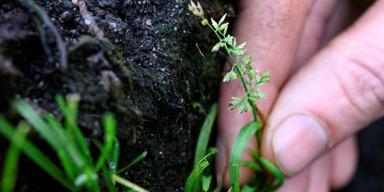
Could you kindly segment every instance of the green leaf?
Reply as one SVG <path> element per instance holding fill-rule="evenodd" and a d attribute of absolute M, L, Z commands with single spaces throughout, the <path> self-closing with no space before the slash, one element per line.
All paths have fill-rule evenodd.
<path fill-rule="evenodd" d="M 23 145 L 19 145 L 19 147 L 23 152 L 29 158 L 46 172 L 53 178 L 58 181 L 58 182 L 69 190 L 74 192 L 75 188 L 72 183 L 72 182 L 67 180 L 64 174 L 48 157 L 37 148 L 34 144 L 27 140 L 23 141 Z M 12 142 L 12 134 L 13 136 L 15 131 L 13 127 L 10 123 L 8 123 L 1 115 L 0 117 L 0 134 L 2 135 L 11 142 Z"/>
<path fill-rule="evenodd" d="M 208 145 L 215 120 L 217 115 L 218 110 L 218 106 L 217 104 L 213 104 L 211 108 L 200 130 L 199 136 L 197 142 L 194 159 L 194 166 L 196 166 L 199 161 L 204 157 L 207 151 Z"/>
<path fill-rule="evenodd" d="M 113 175 L 112 178 L 113 180 L 121 185 L 122 185 L 137 192 L 148 192 L 147 190 L 127 180 L 117 175 Z"/>
<path fill-rule="evenodd" d="M 104 116 L 103 125 L 104 123 L 104 145 L 102 149 L 96 164 L 96 171 L 100 170 L 104 165 L 108 155 L 113 149 L 114 143 L 116 136 L 116 126 L 117 128 L 116 122 L 112 114 L 108 113 Z"/>
<path fill-rule="evenodd" d="M 144 159 L 147 155 L 147 151 L 144 151 L 143 153 L 138 156 L 133 160 L 125 167 L 119 170 L 118 173 L 120 174 L 126 171 L 131 168 L 131 167 Z"/>
<path fill-rule="evenodd" d="M 188 177 L 185 186 L 185 192 L 195 192 L 199 191 L 199 185 L 201 177 L 203 172 L 210 164 L 208 159 L 215 155 L 217 153 L 217 149 L 211 149 L 205 157 L 198 162 L 197 166 L 194 166 L 193 170 L 192 171 Z"/>
<path fill-rule="evenodd" d="M 252 169 L 258 172 L 260 171 L 261 173 L 262 169 L 261 167 L 257 162 L 249 161 L 241 161 L 241 166 L 246 167 L 250 169 Z"/>
<path fill-rule="evenodd" d="M 105 166 L 103 166 L 102 170 L 104 182 L 105 182 L 105 185 L 108 191 L 109 192 L 117 192 L 117 191 L 114 185 L 114 181 L 112 179 L 112 175 L 114 174 L 112 174 L 110 169 Z"/>
<path fill-rule="evenodd" d="M 283 185 L 284 181 L 284 176 L 280 169 L 278 168 L 272 163 L 266 159 L 262 157 L 259 157 L 259 161 L 263 166 L 264 167 L 276 178 L 278 182 L 273 187 L 274 190 L 279 188 Z"/>
<path fill-rule="evenodd" d="M 241 189 L 241 192 L 254 192 L 255 190 L 253 187 L 246 185 Z"/>
<path fill-rule="evenodd" d="M 1 186 L 0 188 L 2 192 L 12 192 L 14 188 L 16 181 L 17 168 L 19 160 L 20 154 L 20 146 L 22 146 L 30 129 L 26 124 L 22 122 L 22 123 L 19 124 L 17 129 L 12 136 L 10 145 L 6 153 L 4 162 L 2 178 L 1 179 Z"/>
<path fill-rule="evenodd" d="M 208 191 L 210 188 L 212 180 L 212 175 L 208 175 L 210 176 L 202 176 L 202 189 L 204 192 L 208 192 Z"/>
<path fill-rule="evenodd" d="M 77 124 L 77 112 L 78 104 L 80 99 L 80 95 L 75 94 L 67 96 L 67 102 L 65 102 L 64 98 L 60 95 L 56 97 L 56 101 L 59 107 L 65 118 L 67 132 L 67 139 L 71 139 L 72 137 L 70 136 L 73 136 L 75 140 L 72 141 L 74 142 L 80 146 L 79 149 L 81 150 L 82 158 L 89 165 L 93 165 L 92 157 L 88 145 L 84 136 Z"/>
<path fill-rule="evenodd" d="M 232 189 L 232 192 L 239 192 L 240 190 L 240 184 L 239 180 L 240 176 L 240 169 L 242 157 L 244 151 L 251 138 L 254 136 L 257 131 L 261 129 L 262 125 L 259 123 L 255 122 L 251 122 L 246 125 L 241 129 L 234 142 L 231 149 L 230 158 L 229 170 L 230 174 L 230 185 Z"/>

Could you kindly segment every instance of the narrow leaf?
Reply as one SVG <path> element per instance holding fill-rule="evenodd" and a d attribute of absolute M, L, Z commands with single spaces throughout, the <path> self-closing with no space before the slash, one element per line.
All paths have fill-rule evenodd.
<path fill-rule="evenodd" d="M 199 161 L 203 158 L 207 151 L 209 141 L 213 126 L 217 115 L 218 110 L 218 106 L 217 104 L 213 104 L 201 128 L 197 142 L 197 144 L 194 159 L 194 166 L 196 166 Z"/>
<path fill-rule="evenodd" d="M 213 156 L 217 153 L 217 149 L 212 149 L 204 158 L 200 160 L 196 166 L 194 166 L 194 168 L 188 177 L 186 183 L 185 188 L 185 192 L 195 192 L 199 191 L 199 185 L 202 173 L 210 164 L 208 160 L 209 158 Z"/>
<path fill-rule="evenodd" d="M 232 189 L 232 192 L 240 192 L 240 184 L 239 180 L 240 176 L 240 167 L 243 153 L 246 147 L 250 140 L 258 130 L 262 127 L 260 123 L 255 122 L 251 122 L 243 127 L 238 134 L 234 143 L 232 146 L 230 157 L 230 163 L 229 167 L 230 175 L 230 185 Z"/>
<path fill-rule="evenodd" d="M 20 123 L 17 129 L 14 133 L 11 139 L 11 142 L 6 153 L 4 162 L 2 178 L 1 179 L 1 188 L 0 188 L 2 192 L 13 192 L 16 181 L 17 170 L 20 154 L 20 146 L 22 146 L 23 145 L 30 128 L 24 123 Z"/>

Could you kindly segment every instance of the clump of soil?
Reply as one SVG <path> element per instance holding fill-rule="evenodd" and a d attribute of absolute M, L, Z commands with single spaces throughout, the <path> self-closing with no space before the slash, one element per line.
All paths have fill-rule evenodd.
<path fill-rule="evenodd" d="M 60 117 L 53 98 L 59 94 L 79 93 L 82 99 L 80 105 L 79 124 L 89 138 L 100 138 L 102 134 L 100 123 L 102 115 L 108 111 L 112 112 L 118 120 L 118 134 L 122 149 L 120 165 L 125 165 L 142 152 L 147 150 L 148 154 L 145 160 L 123 175 L 132 181 L 152 191 L 180 191 L 191 167 L 196 135 L 208 108 L 216 98 L 221 68 L 219 63 L 223 58 L 208 52 L 216 39 L 199 26 L 199 22 L 186 11 L 187 0 L 86 0 L 82 9 L 68 0 L 56 1 L 44 0 L 36 1 L 53 25 L 42 19 L 41 13 L 24 1 L 0 0 L 0 106 L 3 115 L 13 117 L 8 102 L 16 95 L 28 101 L 43 113 L 50 112 Z M 23 157 L 17 183 L 18 191 L 61 191 L 60 187 L 27 159 Z M 209 14 L 217 18 L 225 12 L 232 12 L 230 4 L 220 1 L 207 1 L 205 5 Z M 90 21 L 86 14 L 92 16 Z M 95 30 L 93 23 L 100 31 Z M 4 153 L 0 152 L 0 160 Z"/>

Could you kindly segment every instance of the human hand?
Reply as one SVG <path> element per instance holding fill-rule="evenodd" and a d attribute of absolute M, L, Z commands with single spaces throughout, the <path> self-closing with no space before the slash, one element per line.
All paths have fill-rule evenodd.
<path fill-rule="evenodd" d="M 384 87 L 384 58 L 380 57 L 384 49 L 384 11 L 384 1 L 378 1 L 350 28 L 333 38 L 338 31 L 342 30 L 349 16 L 347 1 L 326 0 L 318 1 L 303 0 L 269 1 L 243 0 L 239 8 L 240 12 L 234 32 L 239 42 L 247 41 L 248 54 L 252 55 L 258 69 L 272 72 L 272 82 L 264 88 L 269 97 L 258 106 L 264 114 L 270 114 L 267 126 L 264 133 L 262 148 L 262 154 L 279 166 L 288 177 L 282 191 L 325 191 L 342 186 L 352 177 L 356 164 L 356 148 L 353 136 L 358 130 L 383 115 Z M 242 91 L 238 81 L 222 84 L 220 103 L 221 108 L 218 121 L 219 130 L 217 168 L 218 175 L 226 175 L 224 179 L 228 183 L 228 173 L 227 166 L 230 147 L 241 127 L 253 117 L 249 114 L 240 114 L 227 110 L 228 103 L 233 95 Z M 251 172 L 242 168 L 241 179 L 244 183 Z M 245 154 L 244 159 L 251 159 L 251 154 Z M 292 75 L 290 81 L 286 81 Z"/>

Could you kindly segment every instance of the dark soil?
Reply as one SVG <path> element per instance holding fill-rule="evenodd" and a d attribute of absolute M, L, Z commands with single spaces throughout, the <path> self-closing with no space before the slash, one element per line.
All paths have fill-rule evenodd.
<path fill-rule="evenodd" d="M 365 191 L 374 192 L 384 192 L 384 138 L 384 119 L 381 119 L 368 127 L 358 134 L 359 154 L 359 159 L 357 171 L 351 183 L 340 192 L 361 192 Z"/>
<path fill-rule="evenodd" d="M 112 112 L 118 120 L 118 134 L 122 149 L 120 166 L 124 166 L 145 150 L 149 154 L 143 161 L 122 176 L 152 191 L 180 191 L 191 168 L 196 137 L 207 110 L 215 99 L 220 78 L 220 56 L 210 54 L 210 47 L 215 39 L 200 27 L 198 21 L 186 11 L 187 0 L 85 0 L 87 9 L 94 18 L 100 31 L 93 30 L 89 20 L 80 15 L 79 7 L 68 0 L 41 0 L 37 2 L 53 25 L 42 18 L 40 13 L 24 1 L 0 0 L 0 109 L 5 116 L 14 117 L 8 103 L 16 95 L 28 101 L 43 113 L 50 112 L 60 117 L 53 98 L 59 94 L 79 93 L 82 99 L 80 105 L 79 123 L 88 138 L 101 138 L 102 134 L 100 123 L 102 115 L 108 111 Z M 21 162 L 17 184 L 17 191 L 61 191 L 56 182 L 51 180 L 37 167 L 24 157 Z M 208 13 L 216 17 L 231 11 L 231 6 L 218 1 L 206 1 L 205 7 L 211 7 Z M 0 152 L 0 160 L 4 153 Z M 206 54 L 202 55 L 199 50 Z"/>

